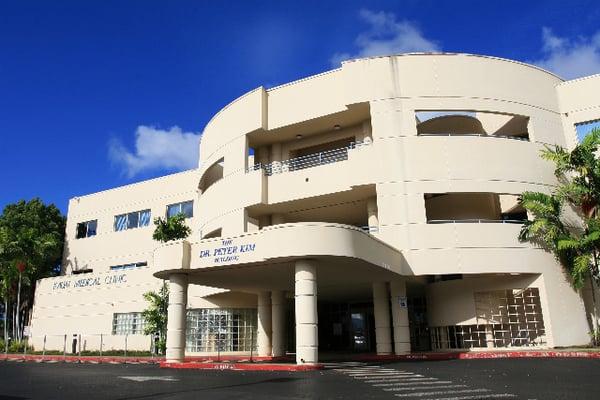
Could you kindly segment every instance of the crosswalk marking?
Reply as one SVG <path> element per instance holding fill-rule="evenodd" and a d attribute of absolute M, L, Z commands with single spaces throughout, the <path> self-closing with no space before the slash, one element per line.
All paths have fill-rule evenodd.
<path fill-rule="evenodd" d="M 385 383 L 373 384 L 373 386 L 377 387 L 381 387 L 397 385 L 422 385 L 420 386 L 427 385 L 449 384 L 453 382 L 451 381 L 441 381 L 437 380 L 434 378 L 427 378 L 430 380 L 426 381 L 415 381 L 405 382 Z"/>
<path fill-rule="evenodd" d="M 341 373 L 363 383 L 369 384 L 394 396 L 403 399 L 428 400 L 476 400 L 516 398 L 516 395 L 509 393 L 494 393 L 488 388 L 475 388 L 462 384 L 457 384 L 450 380 L 442 380 L 437 378 L 402 370 L 357 362 L 325 363 L 325 369 L 332 369 L 336 372 Z"/>
<path fill-rule="evenodd" d="M 401 387 L 383 388 L 384 391 L 414 391 L 432 389 L 432 390 L 445 389 L 452 389 L 465 388 L 468 386 L 466 385 L 454 385 L 450 384 L 452 385 L 443 385 L 427 386 L 419 385 L 421 386 L 407 387 Z"/>
<path fill-rule="evenodd" d="M 427 392 L 421 392 L 401 394 L 395 394 L 396 397 L 420 397 L 437 395 L 456 394 L 463 394 L 476 393 L 489 392 L 489 389 L 464 389 L 460 390 L 439 391 Z"/>

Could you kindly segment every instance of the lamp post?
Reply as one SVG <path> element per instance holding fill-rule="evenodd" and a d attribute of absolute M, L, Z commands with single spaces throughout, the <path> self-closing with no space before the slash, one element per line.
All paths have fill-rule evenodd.
<path fill-rule="evenodd" d="M 16 321 L 16 325 L 17 333 L 16 331 L 17 340 L 22 340 L 22 332 L 20 328 L 20 297 L 22 277 L 22 273 L 25 271 L 26 265 L 24 262 L 17 263 L 17 268 L 19 272 L 18 288 L 17 293 L 17 298 Z"/>

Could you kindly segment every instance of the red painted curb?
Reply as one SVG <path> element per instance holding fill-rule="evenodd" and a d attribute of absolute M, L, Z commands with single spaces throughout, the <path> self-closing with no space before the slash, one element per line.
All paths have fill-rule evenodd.
<path fill-rule="evenodd" d="M 323 364 L 300 365 L 291 364 L 249 363 L 220 363 L 206 362 L 204 363 L 198 362 L 170 363 L 164 362 L 160 362 L 160 368 L 185 369 L 212 370 L 231 370 L 254 371 L 287 371 L 291 372 L 320 370 L 324 368 Z"/>
<path fill-rule="evenodd" d="M 401 361 L 402 360 L 417 360 L 432 361 L 462 359 L 490 359 L 513 358 L 590 358 L 595 359 L 600 358 L 600 351 L 592 351 L 588 352 L 580 351 L 543 351 L 489 351 L 467 352 L 423 353 L 414 353 L 402 355 L 367 355 L 359 356 L 353 359 L 354 360 L 369 362 Z"/>

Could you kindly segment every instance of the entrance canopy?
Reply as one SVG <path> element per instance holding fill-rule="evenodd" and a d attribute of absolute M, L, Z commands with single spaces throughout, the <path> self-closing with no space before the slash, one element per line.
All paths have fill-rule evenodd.
<path fill-rule="evenodd" d="M 318 289 L 320 298 L 367 294 L 371 293 L 372 283 L 388 281 L 399 275 L 412 275 L 399 251 L 357 228 L 352 226 L 330 223 L 308 223 L 304 222 L 271 226 L 235 237 L 208 239 L 193 243 L 182 241 L 167 243 L 154 251 L 155 266 L 160 270 L 153 275 L 167 280 L 171 274 L 186 273 L 190 284 L 196 284 L 238 291 L 253 292 L 265 290 L 294 290 L 294 263 L 301 259 L 311 259 L 318 262 Z"/>

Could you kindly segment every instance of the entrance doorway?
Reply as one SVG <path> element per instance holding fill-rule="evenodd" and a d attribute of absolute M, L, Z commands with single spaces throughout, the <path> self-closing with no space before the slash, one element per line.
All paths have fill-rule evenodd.
<path fill-rule="evenodd" d="M 325 352 L 339 352 L 352 353 L 371 352 L 375 351 L 375 328 L 372 303 L 349 303 L 319 302 L 318 306 L 319 326 L 319 350 Z"/>

